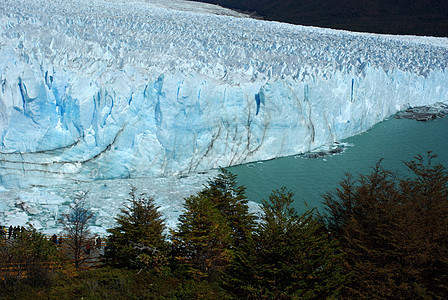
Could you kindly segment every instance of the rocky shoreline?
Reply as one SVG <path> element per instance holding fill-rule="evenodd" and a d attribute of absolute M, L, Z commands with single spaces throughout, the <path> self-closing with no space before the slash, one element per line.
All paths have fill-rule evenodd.
<path fill-rule="evenodd" d="M 431 106 L 427 106 L 411 107 L 403 111 L 397 113 L 394 117 L 396 119 L 414 119 L 414 120 L 427 122 L 439 118 L 445 117 L 448 113 L 448 105 L 441 103 L 437 103 Z"/>

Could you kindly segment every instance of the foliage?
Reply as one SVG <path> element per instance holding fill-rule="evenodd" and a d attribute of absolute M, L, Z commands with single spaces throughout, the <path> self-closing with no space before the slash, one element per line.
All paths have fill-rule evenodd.
<path fill-rule="evenodd" d="M 248 212 L 248 201 L 245 195 L 245 186 L 237 186 L 237 177 L 228 170 L 221 168 L 218 176 L 209 181 L 207 186 L 199 194 L 199 195 L 210 199 L 215 204 L 217 209 L 225 218 L 227 224 L 231 231 L 231 242 L 233 246 L 237 246 L 243 243 L 249 237 L 250 237 L 255 226 L 255 222 L 256 216 Z"/>
<path fill-rule="evenodd" d="M 49 285 L 51 278 L 51 274 L 62 265 L 62 259 L 54 244 L 47 240 L 45 236 L 41 233 L 37 232 L 33 226 L 30 225 L 26 228 L 22 228 L 17 234 L 15 239 L 9 240 L 0 246 L 0 267 L 1 271 L 0 275 L 3 279 L 0 289 L 14 290 L 16 285 L 21 281 L 32 286 L 36 286 Z"/>
<path fill-rule="evenodd" d="M 179 218 L 179 225 L 176 231 L 172 232 L 172 240 L 176 259 L 187 267 L 187 271 L 193 278 L 202 279 L 210 275 L 215 280 L 230 260 L 230 256 L 229 249 L 231 241 L 230 230 L 223 215 L 217 209 L 215 204 L 208 198 L 200 194 L 195 196 L 191 196 L 185 199 L 185 211 Z"/>
<path fill-rule="evenodd" d="M 346 254 L 347 264 L 358 280 L 354 281 L 347 296 L 385 298 L 393 297 L 404 298 L 448 298 L 448 226 L 448 173 L 443 165 L 434 163 L 435 156 L 428 152 L 427 157 L 417 156 L 415 160 L 406 163 L 412 174 L 410 178 L 399 179 L 391 172 L 383 169 L 379 162 L 368 176 L 360 176 L 357 182 L 348 176 L 336 191 L 325 196 L 328 214 L 327 221 L 331 232 L 340 242 Z"/>
<path fill-rule="evenodd" d="M 350 277 L 344 273 L 341 255 L 336 242 L 328 238 L 324 225 L 312 210 L 300 215 L 289 205 L 293 202 L 293 193 L 283 188 L 273 192 L 270 196 L 268 201 L 263 200 L 261 220 L 250 243 L 240 247 L 230 269 L 227 273 L 227 287 L 239 298 L 265 299 L 316 298 L 337 297 Z"/>
<path fill-rule="evenodd" d="M 5 299 L 119 299 L 226 299 L 230 298 L 226 294 L 217 284 L 204 281 L 197 281 L 180 279 L 174 274 L 160 274 L 155 276 L 153 272 L 146 270 L 138 271 L 126 269 L 118 269 L 107 267 L 98 269 L 80 270 L 77 277 L 66 277 L 62 276 L 53 280 L 51 286 L 21 286 L 21 288 L 13 293 L 7 291 L 1 294 L 0 298 Z"/>
<path fill-rule="evenodd" d="M 235 247 L 244 243 L 252 233 L 255 217 L 248 212 L 247 200 L 244 194 L 245 187 L 237 186 L 236 176 L 221 168 L 221 173 L 215 178 L 209 181 L 206 187 L 196 195 L 185 198 L 184 213 L 180 216 L 178 228 L 172 232 L 172 239 L 175 257 L 188 269 L 187 273 L 196 278 L 207 278 L 211 280 L 217 280 L 231 260 L 233 251 Z"/>
<path fill-rule="evenodd" d="M 164 221 L 158 207 L 154 203 L 154 199 L 144 194 L 137 194 L 137 189 L 132 186 L 127 203 L 116 218 L 117 226 L 107 230 L 110 234 L 105 252 L 105 260 L 107 264 L 117 267 L 138 268 L 151 269 L 159 274 L 167 266 L 167 247 L 163 232 L 165 229 Z"/>
<path fill-rule="evenodd" d="M 360 176 L 355 180 L 350 174 L 342 181 L 339 188 L 325 196 L 327 211 L 325 221 L 312 209 L 300 215 L 291 207 L 294 194 L 284 188 L 273 192 L 261 205 L 260 222 L 255 223 L 253 214 L 249 214 L 243 188 L 237 186 L 234 175 L 225 171 L 209 182 L 203 190 L 186 199 L 178 228 L 172 232 L 172 250 L 176 263 L 171 271 L 167 266 L 167 245 L 163 234 L 164 222 L 152 199 L 132 188 L 128 201 L 117 218 L 117 226 L 109 230 L 111 236 L 106 253 L 107 266 L 96 270 L 77 269 L 73 273 L 63 265 L 61 254 L 56 246 L 31 227 L 21 231 L 15 238 L 0 241 L 0 294 L 7 299 L 51 298 L 66 299 L 81 298 L 92 299 L 198 299 L 293 299 L 326 298 L 423 298 L 448 299 L 448 173 L 444 166 L 435 162 L 435 156 L 430 153 L 406 163 L 412 176 L 402 179 L 381 167 L 381 162 L 376 165 L 370 174 Z M 88 241 L 87 221 L 92 216 L 84 204 L 85 193 L 79 194 L 70 213 L 65 215 L 66 232 L 73 233 L 61 248 L 74 246 L 77 235 L 79 240 Z M 80 267 L 83 263 L 84 247 L 80 246 Z M 73 250 L 68 252 L 74 258 Z"/>
<path fill-rule="evenodd" d="M 77 192 L 74 197 L 73 202 L 68 213 L 64 213 L 60 222 L 63 226 L 64 242 L 64 246 L 63 248 L 67 256 L 71 258 L 76 268 L 80 268 L 86 266 L 93 254 L 89 248 L 93 243 L 93 239 L 88 227 L 88 223 L 93 216 L 93 213 L 86 207 L 86 200 L 87 192 Z"/>

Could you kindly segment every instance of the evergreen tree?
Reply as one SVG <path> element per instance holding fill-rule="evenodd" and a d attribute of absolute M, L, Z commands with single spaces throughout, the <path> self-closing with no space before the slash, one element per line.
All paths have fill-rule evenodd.
<path fill-rule="evenodd" d="M 299 215 L 290 205 L 293 201 L 293 193 L 283 188 L 273 192 L 270 196 L 268 201 L 263 200 L 261 221 L 257 227 L 251 242 L 239 248 L 232 264 L 227 273 L 226 284 L 233 293 L 240 298 L 262 299 L 323 298 L 337 297 L 349 278 L 344 272 L 342 259 L 336 242 L 329 239 L 323 224 L 312 210 Z"/>
<path fill-rule="evenodd" d="M 191 196 L 185 199 L 185 212 L 180 216 L 178 229 L 172 232 L 172 240 L 176 258 L 187 267 L 187 271 L 194 279 L 202 279 L 207 278 L 211 280 L 215 280 L 219 278 L 221 272 L 226 266 L 230 260 L 231 256 L 229 250 L 231 242 L 231 235 L 230 230 L 224 217 L 209 198 L 199 194 L 195 196 Z"/>
<path fill-rule="evenodd" d="M 340 242 L 347 254 L 347 261 L 358 280 L 354 281 L 354 287 L 362 283 L 365 287 L 359 289 L 355 288 L 351 290 L 351 297 L 365 297 L 375 295 L 379 297 L 390 297 L 395 275 L 391 270 L 394 256 L 393 242 L 390 238 L 398 224 L 398 218 L 396 218 L 396 204 L 400 203 L 400 195 L 396 189 L 397 184 L 392 173 L 382 168 L 379 162 L 373 169 L 371 174 L 365 176 L 361 174 L 358 186 L 354 180 L 346 179 L 342 184 L 342 189 L 338 189 L 335 193 L 324 196 L 331 217 L 327 219 L 329 223 L 329 227 L 334 235 Z M 335 197 L 340 197 L 341 201 L 335 202 L 331 200 Z"/>
<path fill-rule="evenodd" d="M 432 298 L 448 298 L 448 170 L 441 164 L 434 161 L 437 156 L 428 151 L 426 157 L 419 155 L 413 160 L 405 163 L 413 175 L 400 181 L 400 191 L 404 200 L 400 212 L 400 226 L 395 239 L 397 249 L 401 254 L 402 259 L 406 259 L 405 269 L 408 282 L 412 282 L 413 290 L 420 295 L 428 295 Z"/>
<path fill-rule="evenodd" d="M 220 174 L 215 178 L 209 181 L 203 190 L 185 199 L 184 212 L 180 217 L 178 229 L 172 232 L 174 251 L 178 261 L 182 262 L 196 278 L 207 278 L 211 280 L 217 279 L 231 260 L 235 247 L 241 245 L 251 236 L 254 225 L 255 215 L 248 213 L 247 199 L 244 194 L 245 188 L 237 185 L 236 176 L 222 168 Z"/>
<path fill-rule="evenodd" d="M 233 174 L 225 169 L 221 168 L 218 176 L 208 182 L 208 185 L 198 194 L 202 197 L 206 197 L 210 199 L 225 218 L 228 225 L 231 230 L 231 241 L 232 245 L 237 246 L 242 243 L 251 235 L 255 225 L 256 216 L 248 212 L 248 201 L 245 195 L 245 186 L 237 186 L 237 177 Z"/>
<path fill-rule="evenodd" d="M 116 217 L 117 226 L 107 230 L 110 234 L 104 256 L 106 264 L 116 267 L 121 267 L 142 269 L 143 268 L 152 270 L 156 272 L 162 272 L 167 264 L 167 247 L 164 232 L 165 228 L 164 221 L 160 212 L 158 211 L 159 207 L 154 205 L 154 199 L 144 194 L 137 194 L 137 189 L 132 186 L 127 202 L 121 210 L 121 214 Z"/>
<path fill-rule="evenodd" d="M 400 180 L 389 171 L 383 169 L 379 163 L 368 176 L 360 176 L 358 180 L 346 179 L 336 191 L 325 196 L 328 213 L 327 219 L 331 233 L 338 239 L 345 253 L 346 260 L 349 268 L 357 279 L 352 284 L 346 297 L 375 298 L 448 298 L 448 292 L 448 218 L 448 174 L 443 165 L 433 163 L 434 156 L 429 152 L 426 158 L 420 156 L 406 164 L 413 175 L 409 178 Z"/>

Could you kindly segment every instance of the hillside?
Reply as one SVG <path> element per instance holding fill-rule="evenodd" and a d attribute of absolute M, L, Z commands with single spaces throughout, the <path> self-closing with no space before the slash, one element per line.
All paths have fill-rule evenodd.
<path fill-rule="evenodd" d="M 217 4 L 225 7 L 257 14 L 265 19 L 297 24 L 365 32 L 397 34 L 436 36 L 448 37 L 448 0 L 392 0 L 388 1 L 382 0 L 342 0 L 338 1 L 324 0 L 208 0 L 195 0 L 202 2 Z"/>

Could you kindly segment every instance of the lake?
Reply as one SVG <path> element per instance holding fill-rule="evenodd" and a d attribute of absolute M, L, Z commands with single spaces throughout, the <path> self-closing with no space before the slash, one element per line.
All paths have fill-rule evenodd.
<path fill-rule="evenodd" d="M 393 171 L 398 171 L 400 176 L 409 175 L 403 161 L 409 161 L 419 154 L 425 155 L 427 151 L 431 151 L 439 156 L 438 161 L 447 166 L 448 158 L 448 117 L 428 122 L 421 122 L 405 119 L 389 119 L 377 124 L 367 132 L 340 141 L 348 145 L 343 153 L 333 155 L 320 158 L 306 158 L 299 156 L 292 156 L 227 168 L 233 173 L 237 175 L 239 184 L 246 186 L 246 194 L 249 200 L 260 203 L 262 199 L 267 199 L 272 190 L 285 186 L 295 193 L 294 207 L 302 213 L 305 209 L 305 202 L 310 207 L 322 208 L 323 199 L 322 195 L 335 189 L 343 178 L 345 173 L 350 173 L 354 175 L 363 174 L 368 174 L 373 166 L 381 159 L 384 168 Z"/>

